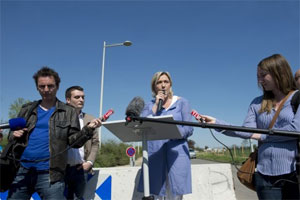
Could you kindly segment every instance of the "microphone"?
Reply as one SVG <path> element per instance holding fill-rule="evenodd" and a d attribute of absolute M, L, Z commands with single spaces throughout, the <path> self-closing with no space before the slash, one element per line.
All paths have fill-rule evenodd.
<path fill-rule="evenodd" d="M 110 117 L 110 114 L 111 116 L 114 112 L 114 110 L 113 109 L 109 109 L 101 118 L 101 121 L 104 122 Z"/>
<path fill-rule="evenodd" d="M 158 111 L 160 111 L 162 108 L 163 100 L 161 99 L 159 99 L 157 110 Z M 162 90 L 164 95 L 165 95 L 165 90 Z"/>
<path fill-rule="evenodd" d="M 131 117 L 134 116 L 139 116 L 141 113 L 143 109 L 145 104 L 143 99 L 140 97 L 134 97 L 129 104 L 126 109 L 126 113 L 125 111 L 126 117 L 126 121 L 131 121 Z"/>
<path fill-rule="evenodd" d="M 191 113 L 191 115 L 195 117 L 196 120 L 200 120 L 203 124 L 203 120 L 199 114 L 196 110 L 192 110 Z"/>
<path fill-rule="evenodd" d="M 12 131 L 19 130 L 26 127 L 26 122 L 24 118 L 12 118 L 14 119 L 10 119 L 8 123 L 6 123 L 0 124 L 0 129 L 11 129 Z"/>

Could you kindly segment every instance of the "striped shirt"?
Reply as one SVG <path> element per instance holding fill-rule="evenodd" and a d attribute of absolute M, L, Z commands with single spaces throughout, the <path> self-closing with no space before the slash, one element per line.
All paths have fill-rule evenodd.
<path fill-rule="evenodd" d="M 272 135 L 262 134 L 259 143 L 257 170 L 262 174 L 266 175 L 273 176 L 281 175 L 290 173 L 296 170 L 296 157 L 298 153 L 297 144 L 297 138 L 293 137 Z M 259 109 L 261 108 L 262 96 L 261 96 L 254 99 L 251 103 L 249 107 L 247 115 L 244 121 L 243 126 L 247 127 L 263 129 L 268 129 L 269 125 L 271 122 L 276 112 L 274 107 L 270 113 L 264 112 L 259 114 Z M 282 130 L 289 131 L 300 132 L 300 105 L 297 110 L 295 114 L 293 111 L 291 105 L 292 94 L 286 101 L 272 129 L 275 130 Z M 228 136 L 236 137 L 240 137 L 245 139 L 249 139 L 252 135 L 252 133 L 241 132 L 233 131 L 224 131 L 222 133 Z M 218 124 L 228 124 L 225 122 L 217 119 L 216 122 Z"/>

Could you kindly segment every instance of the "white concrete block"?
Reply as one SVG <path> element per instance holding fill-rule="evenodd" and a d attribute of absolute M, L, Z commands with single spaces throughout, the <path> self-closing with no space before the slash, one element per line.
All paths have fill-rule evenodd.
<path fill-rule="evenodd" d="M 115 167 L 111 168 L 99 168 L 95 169 L 95 174 L 88 183 L 86 192 L 84 197 L 85 199 L 108 200 L 141 200 L 143 196 L 143 193 L 138 193 L 136 189 L 138 184 L 141 167 Z M 184 195 L 184 200 L 232 200 L 236 199 L 234 191 L 232 173 L 230 164 L 205 164 L 201 165 L 192 165 L 192 194 Z"/>

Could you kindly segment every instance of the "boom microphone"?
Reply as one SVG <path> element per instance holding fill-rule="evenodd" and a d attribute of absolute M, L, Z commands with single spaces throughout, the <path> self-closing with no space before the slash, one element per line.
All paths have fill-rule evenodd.
<path fill-rule="evenodd" d="M 126 120 L 130 120 L 130 116 L 139 116 L 141 113 L 143 109 L 145 104 L 143 99 L 140 97 L 134 97 L 129 104 L 126 109 Z"/>
<path fill-rule="evenodd" d="M 14 119 L 10 119 L 8 123 L 6 123 L 0 124 L 0 129 L 11 129 L 12 131 L 19 130 L 26 127 L 26 122 L 24 118 L 12 118 Z"/>
<path fill-rule="evenodd" d="M 110 116 L 111 115 L 115 112 L 114 111 L 113 109 L 109 109 L 101 118 L 102 123 L 103 122 L 107 120 Z"/>

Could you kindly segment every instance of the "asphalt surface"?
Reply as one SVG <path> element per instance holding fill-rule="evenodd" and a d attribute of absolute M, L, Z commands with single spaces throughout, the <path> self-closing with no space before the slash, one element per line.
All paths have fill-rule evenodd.
<path fill-rule="evenodd" d="M 238 200 L 258 200 L 256 193 L 256 192 L 249 189 L 240 183 L 238 179 L 236 173 L 237 175 L 237 168 L 236 170 L 235 166 L 231 165 L 233 179 L 235 192 L 236 198 Z M 191 162 L 193 164 L 219 164 L 219 163 L 211 161 L 204 160 L 198 159 L 192 159 Z"/>

